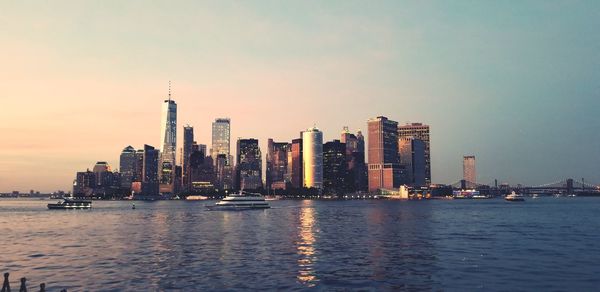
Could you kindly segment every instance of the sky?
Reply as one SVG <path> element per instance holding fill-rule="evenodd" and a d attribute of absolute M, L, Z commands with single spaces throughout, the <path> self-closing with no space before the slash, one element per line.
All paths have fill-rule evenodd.
<path fill-rule="evenodd" d="M 495 179 L 513 184 L 539 185 L 571 177 L 600 185 L 600 1 L 470 1 L 0 1 L 0 192 L 38 190 L 43 192 L 70 190 L 76 172 L 92 168 L 96 161 L 106 161 L 117 169 L 120 151 L 129 144 L 140 149 L 145 143 L 159 147 L 161 105 L 168 93 L 168 84 L 171 80 L 173 98 L 178 104 L 178 146 L 184 124 L 193 125 L 198 143 L 210 145 L 211 122 L 220 116 L 232 119 L 232 146 L 238 138 L 258 138 L 264 155 L 268 138 L 286 142 L 298 137 L 300 131 L 315 125 L 322 130 L 326 141 L 339 138 L 343 126 L 365 132 L 367 119 L 382 115 L 400 123 L 421 122 L 431 125 L 432 177 L 434 183 L 453 183 L 462 178 L 462 155 L 476 155 L 478 182 L 492 184 Z"/>

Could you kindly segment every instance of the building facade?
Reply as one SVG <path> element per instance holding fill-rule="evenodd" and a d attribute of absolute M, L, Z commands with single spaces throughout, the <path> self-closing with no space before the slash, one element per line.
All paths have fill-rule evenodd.
<path fill-rule="evenodd" d="M 142 194 L 146 196 L 155 196 L 159 194 L 159 183 L 158 179 L 159 169 L 159 160 L 160 152 L 152 146 L 148 145 L 144 145 L 143 160 L 143 168 L 141 188 Z"/>
<path fill-rule="evenodd" d="M 215 162 L 217 157 L 220 153 L 226 155 L 228 164 L 232 164 L 231 158 L 230 145 L 230 132 L 231 122 L 229 118 L 217 118 L 212 124 L 212 143 L 211 154 L 210 154 Z"/>
<path fill-rule="evenodd" d="M 276 183 L 277 188 L 281 188 L 282 184 L 285 186 L 286 175 L 287 171 L 288 163 L 288 152 L 290 148 L 290 144 L 286 142 L 274 142 L 273 139 L 268 139 L 266 159 L 266 176 L 265 180 L 267 189 L 275 189 L 271 184 Z"/>
<path fill-rule="evenodd" d="M 303 185 L 306 188 L 310 188 L 323 189 L 323 133 L 315 127 L 308 129 L 302 133 L 302 139 Z"/>
<path fill-rule="evenodd" d="M 470 155 L 472 156 L 464 156 L 463 159 L 463 179 L 465 180 L 468 187 L 475 187 L 473 186 L 477 183 L 476 176 L 476 165 L 475 156 Z"/>
<path fill-rule="evenodd" d="M 425 144 L 422 140 L 411 137 L 399 137 L 399 149 L 400 163 L 406 167 L 409 184 L 413 186 L 424 186 L 428 185 L 426 182 L 426 173 Z"/>
<path fill-rule="evenodd" d="M 293 139 L 288 152 L 288 163 L 287 178 L 292 188 L 298 189 L 303 187 L 303 163 L 302 158 L 303 154 L 302 147 L 302 139 Z"/>
<path fill-rule="evenodd" d="M 181 157 L 182 175 L 181 174 L 182 190 L 186 191 L 191 189 L 190 170 L 190 157 L 192 152 L 192 148 L 194 143 L 194 128 L 188 125 L 183 127 L 183 145 Z"/>
<path fill-rule="evenodd" d="M 131 189 L 131 185 L 134 180 L 136 176 L 137 167 L 136 154 L 136 150 L 131 146 L 126 146 L 122 151 L 120 155 L 119 164 L 120 176 L 121 180 L 120 182 L 120 186 L 123 190 L 127 192 Z"/>
<path fill-rule="evenodd" d="M 424 148 L 425 158 L 425 184 L 427 185 L 431 184 L 431 154 L 430 131 L 430 126 L 422 123 L 408 123 L 398 127 L 398 132 L 399 138 L 404 138 L 413 137 L 420 140 L 424 142 L 425 150 Z"/>
<path fill-rule="evenodd" d="M 348 177 L 349 191 L 367 191 L 367 168 L 365 162 L 365 156 L 364 137 L 359 130 L 356 135 L 349 132 L 348 127 L 344 127 L 342 132 L 340 141 L 346 145 L 346 158 Z"/>
<path fill-rule="evenodd" d="M 262 156 L 257 139 L 238 139 L 237 144 L 237 153 L 236 176 L 236 185 L 237 189 L 246 190 L 257 190 L 262 189 Z"/>
<path fill-rule="evenodd" d="M 349 178 L 347 164 L 347 147 L 345 143 L 340 142 L 340 140 L 334 140 L 323 144 L 323 189 L 328 194 L 335 194 L 342 195 L 351 190 L 353 185 L 348 182 Z"/>
<path fill-rule="evenodd" d="M 170 86 L 169 91 L 168 99 L 163 102 L 161 114 L 161 143 L 162 147 L 160 155 L 159 184 L 159 191 L 162 193 L 174 193 L 174 188 L 176 157 L 177 125 L 177 105 L 175 101 L 171 99 Z"/>
<path fill-rule="evenodd" d="M 405 183 L 405 168 L 400 165 L 398 154 L 398 123 L 381 116 L 368 120 L 368 188 L 370 192 L 385 189 L 390 189 L 399 188 L 402 183 Z"/>

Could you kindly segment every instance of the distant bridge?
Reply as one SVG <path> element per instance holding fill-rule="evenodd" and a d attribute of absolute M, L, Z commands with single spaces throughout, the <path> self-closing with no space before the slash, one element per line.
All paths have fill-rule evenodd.
<path fill-rule="evenodd" d="M 535 186 L 512 186 L 508 189 L 526 194 L 570 194 L 593 195 L 600 195 L 600 186 L 595 184 L 585 183 L 584 178 L 580 181 L 576 181 L 570 178 Z M 455 189 L 489 189 L 492 187 L 464 180 L 460 180 L 450 185 Z"/>

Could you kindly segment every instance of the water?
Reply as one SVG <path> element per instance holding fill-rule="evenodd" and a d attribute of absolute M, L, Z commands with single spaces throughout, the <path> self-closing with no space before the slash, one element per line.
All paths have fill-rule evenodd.
<path fill-rule="evenodd" d="M 273 209 L 241 212 L 210 212 L 203 209 L 204 202 L 169 201 L 155 202 L 136 202 L 136 210 L 131 210 L 131 201 L 95 201 L 93 210 L 46 210 L 47 200 L 0 200 L 0 266 L 10 273 L 15 287 L 19 277 L 26 276 L 32 289 L 44 281 L 50 289 L 65 288 L 71 291 L 125 290 L 142 291 L 169 290 L 307 290 L 348 290 L 551 291 L 557 290 L 582 291 L 596 290 L 600 285 L 600 198 L 541 198 L 521 203 L 511 203 L 500 200 L 404 201 L 273 201 Z"/>

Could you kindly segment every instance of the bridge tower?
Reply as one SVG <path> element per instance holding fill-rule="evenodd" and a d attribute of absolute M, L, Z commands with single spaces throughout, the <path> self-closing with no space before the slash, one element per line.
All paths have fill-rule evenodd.
<path fill-rule="evenodd" d="M 566 180 L 567 188 L 567 194 L 570 195 L 574 193 L 573 181 L 574 180 L 570 178 Z"/>

